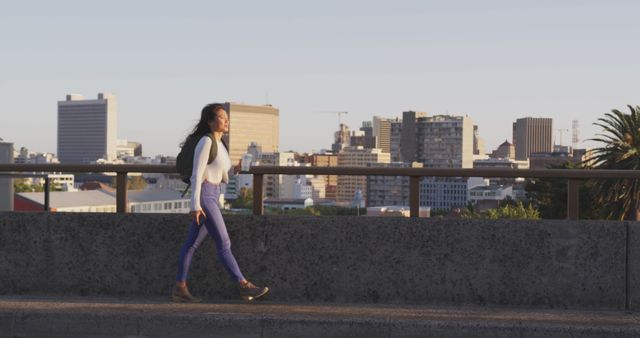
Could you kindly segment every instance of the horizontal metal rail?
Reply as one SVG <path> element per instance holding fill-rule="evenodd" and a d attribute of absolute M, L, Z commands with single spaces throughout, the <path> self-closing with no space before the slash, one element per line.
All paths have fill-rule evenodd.
<path fill-rule="evenodd" d="M 574 169 L 498 169 L 490 168 L 468 169 L 446 168 L 379 168 L 357 167 L 311 167 L 303 166 L 299 167 L 281 166 L 254 166 L 246 173 L 254 175 L 254 197 L 253 214 L 262 215 L 264 211 L 263 204 L 264 196 L 263 189 L 264 175 L 343 175 L 366 176 L 403 176 L 410 177 L 410 217 L 418 217 L 419 211 L 419 178 L 424 177 L 500 177 L 523 178 L 559 178 L 568 180 L 567 214 L 569 219 L 577 219 L 579 215 L 579 186 L 580 180 L 591 179 L 640 179 L 640 171 L 626 170 Z M 160 173 L 177 174 L 176 168 L 172 165 L 107 164 L 78 165 L 74 164 L 0 164 L 0 173 L 18 174 L 22 172 L 54 172 L 77 173 L 92 173 L 105 172 L 116 173 L 117 201 L 117 212 L 122 213 L 126 212 L 127 190 L 126 180 L 128 173 Z"/>
<path fill-rule="evenodd" d="M 0 177 L 21 178 L 27 178 L 40 177 L 44 179 L 44 185 L 43 189 L 44 195 L 44 200 L 43 211 L 50 211 L 50 180 L 49 175 L 45 174 L 34 174 L 12 173 L 0 173 Z"/>
<path fill-rule="evenodd" d="M 419 178 L 424 177 L 497 177 L 520 178 L 554 178 L 567 179 L 568 183 L 567 206 L 567 219 L 579 219 L 579 188 L 580 180 L 589 179 L 640 179 L 640 171 L 622 170 L 578 169 L 515 169 L 501 168 L 497 169 L 491 168 L 466 169 L 454 168 L 380 168 L 358 167 L 298 167 L 266 166 L 255 166 L 250 168 L 249 173 L 254 174 L 254 199 L 253 214 L 258 215 L 263 215 L 263 197 L 262 176 L 271 174 L 298 175 L 346 175 L 369 176 L 410 176 L 410 184 L 409 201 L 411 217 L 419 217 Z"/>
<path fill-rule="evenodd" d="M 93 164 L 87 165 L 65 164 L 0 164 L 0 172 L 22 172 L 26 171 L 43 172 L 85 173 L 111 172 L 116 173 L 177 173 L 175 165 L 150 165 L 128 164 Z"/>
<path fill-rule="evenodd" d="M 640 171 L 622 170 L 578 169 L 496 169 L 480 168 L 476 169 L 440 168 L 380 168 L 358 167 L 295 167 L 273 166 L 254 166 L 250 168 L 249 174 L 269 174 L 302 175 L 306 174 L 315 175 L 347 175 L 370 176 L 415 176 L 422 177 L 426 176 L 447 177 L 502 177 L 545 178 L 584 179 L 601 178 L 640 178 Z"/>
<path fill-rule="evenodd" d="M 120 164 L 98 164 L 92 165 L 60 164 L 0 164 L 0 172 L 7 172 L 16 174 L 22 172 L 54 172 L 77 173 L 98 173 L 105 172 L 116 173 L 116 210 L 119 214 L 128 212 L 127 207 L 127 177 L 128 173 L 177 173 L 175 166 L 169 165 L 142 165 Z M 45 193 L 45 207 L 48 211 L 49 205 L 49 193 L 47 188 Z M 49 183 L 47 178 L 47 187 L 48 187 Z"/>

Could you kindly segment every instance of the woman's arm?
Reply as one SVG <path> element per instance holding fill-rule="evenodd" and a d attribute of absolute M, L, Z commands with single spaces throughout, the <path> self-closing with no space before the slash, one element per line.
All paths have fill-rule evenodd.
<path fill-rule="evenodd" d="M 191 197 L 191 210 L 194 211 L 201 210 L 200 200 L 201 188 L 204 178 L 205 171 L 211 149 L 212 143 L 211 138 L 205 135 L 201 138 L 196 146 L 194 153 L 193 167 L 191 179 L 190 178 L 193 193 Z"/>

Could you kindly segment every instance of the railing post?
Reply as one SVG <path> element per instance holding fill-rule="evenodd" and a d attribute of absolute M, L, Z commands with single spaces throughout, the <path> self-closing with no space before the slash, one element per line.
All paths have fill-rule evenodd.
<path fill-rule="evenodd" d="M 253 215 L 264 215 L 263 196 L 263 174 L 253 174 Z"/>
<path fill-rule="evenodd" d="M 570 220 L 575 220 L 579 219 L 579 190 L 580 180 L 572 179 L 567 179 L 567 191 L 568 195 L 567 200 L 567 218 Z"/>
<path fill-rule="evenodd" d="M 419 186 L 420 176 L 410 176 L 410 193 L 409 197 L 410 211 L 410 217 L 419 217 Z"/>
<path fill-rule="evenodd" d="M 117 172 L 116 185 L 116 193 L 117 213 L 127 213 L 127 172 Z"/>
<path fill-rule="evenodd" d="M 44 183 L 44 211 L 49 211 L 50 209 L 50 179 L 48 175 L 47 174 L 44 178 L 45 182 Z"/>

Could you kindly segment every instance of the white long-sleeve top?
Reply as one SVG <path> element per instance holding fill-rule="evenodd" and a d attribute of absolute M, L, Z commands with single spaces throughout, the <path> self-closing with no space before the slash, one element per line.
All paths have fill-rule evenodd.
<path fill-rule="evenodd" d="M 224 183 L 228 183 L 229 179 L 229 171 L 231 168 L 231 161 L 228 153 L 225 147 L 221 141 L 217 141 L 217 155 L 212 163 L 207 164 L 212 144 L 212 139 L 206 135 L 201 138 L 196 146 L 194 153 L 194 158 L 192 175 L 190 179 L 193 192 L 191 199 L 191 211 L 201 210 L 200 198 L 201 192 L 201 186 L 204 180 L 208 181 L 215 184 Z"/>

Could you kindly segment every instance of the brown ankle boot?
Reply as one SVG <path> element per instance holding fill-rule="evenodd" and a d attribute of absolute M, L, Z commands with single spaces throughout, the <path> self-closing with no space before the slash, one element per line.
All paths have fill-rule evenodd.
<path fill-rule="evenodd" d="M 182 287 L 176 285 L 173 289 L 172 294 L 172 299 L 174 302 L 195 303 L 201 302 L 201 299 L 195 297 L 191 295 L 187 287 L 186 286 Z"/>

